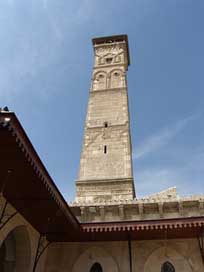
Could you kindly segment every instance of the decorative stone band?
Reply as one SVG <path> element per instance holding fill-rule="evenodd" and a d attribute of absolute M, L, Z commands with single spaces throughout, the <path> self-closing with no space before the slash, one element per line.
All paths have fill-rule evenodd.
<path fill-rule="evenodd" d="M 97 92 L 103 92 L 108 93 L 106 92 L 111 92 L 111 91 L 115 93 L 116 91 L 119 92 L 117 91 L 122 91 L 126 92 L 127 88 L 126 86 L 122 87 L 112 87 L 99 89 L 95 90 L 91 89 L 90 92 L 91 96 L 92 95 Z"/>
<path fill-rule="evenodd" d="M 151 230 L 173 229 L 190 228 L 200 227 L 204 226 L 204 217 L 200 217 L 202 218 L 182 218 L 182 220 L 177 219 L 163 220 L 142 221 L 130 222 L 122 222 L 100 223 L 87 223 L 81 224 L 83 232 L 105 232 L 130 231 Z"/>
<path fill-rule="evenodd" d="M 130 205 L 149 204 L 151 205 L 160 203 L 172 203 L 177 202 L 175 203 L 184 202 L 196 202 L 201 203 L 200 207 L 204 209 L 204 195 L 191 195 L 193 196 L 182 197 L 184 196 L 177 198 L 169 198 L 171 199 L 165 198 L 147 198 L 141 199 L 143 198 L 138 199 L 134 198 L 133 200 L 126 199 L 122 199 L 118 201 L 113 201 L 107 200 L 109 201 L 96 202 L 95 201 L 94 206 L 107 205 L 117 205 L 121 204 Z M 69 202 L 69 205 L 72 206 L 80 206 L 80 204 L 76 202 Z M 93 203 L 89 202 L 91 203 L 85 203 L 84 202 L 85 206 L 93 205 Z"/>
<path fill-rule="evenodd" d="M 131 176 L 130 178 L 104 179 L 82 180 L 78 180 L 76 183 L 77 192 L 76 201 L 78 204 L 79 202 L 81 207 L 85 203 L 92 203 L 93 206 L 96 201 L 100 202 L 106 199 L 113 199 L 118 200 L 123 198 L 126 199 L 133 199 L 135 195 L 133 183 L 133 179 Z"/>
<path fill-rule="evenodd" d="M 93 184 L 98 185 L 98 183 L 101 184 L 103 183 L 104 184 L 115 182 L 120 182 L 120 181 L 124 183 L 126 182 L 128 183 L 133 181 L 133 177 L 128 177 L 130 178 L 117 178 L 113 179 L 109 178 L 105 179 L 92 179 L 86 180 L 88 179 L 84 180 L 86 179 L 77 180 L 76 183 L 79 184 Z"/>
<path fill-rule="evenodd" d="M 85 234 L 86 240 L 93 241 L 103 241 L 132 240 L 160 239 L 164 240 L 167 239 L 193 238 L 198 238 L 202 235 L 204 227 L 204 217 L 197 217 L 193 218 L 184 218 L 180 219 L 178 218 L 166 220 L 160 220 L 125 222 L 99 223 L 91 223 L 81 224 L 83 234 Z"/>

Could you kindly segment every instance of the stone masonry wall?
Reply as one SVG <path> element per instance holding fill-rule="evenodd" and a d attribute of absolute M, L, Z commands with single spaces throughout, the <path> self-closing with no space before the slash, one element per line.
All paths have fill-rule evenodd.
<path fill-rule="evenodd" d="M 47 256 L 45 272 L 55 272 L 59 271 L 64 272 L 89 272 L 93 264 L 97 262 L 101 264 L 104 272 L 130 272 L 130 266 L 128 242 L 104 242 L 82 243 L 75 243 L 53 244 L 49 248 Z M 132 255 L 132 272 L 156 272 L 161 271 L 162 264 L 167 261 L 171 263 L 175 268 L 175 272 L 202 272 L 204 268 L 201 257 L 197 241 L 196 239 L 177 239 L 173 240 L 132 241 L 131 243 Z"/>

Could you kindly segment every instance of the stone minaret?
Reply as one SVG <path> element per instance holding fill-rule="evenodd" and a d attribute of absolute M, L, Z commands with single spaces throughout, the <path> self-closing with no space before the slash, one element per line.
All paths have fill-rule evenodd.
<path fill-rule="evenodd" d="M 76 183 L 76 202 L 93 202 L 114 201 L 128 199 L 133 199 L 135 195 L 132 166 L 130 127 L 126 73 L 130 62 L 129 59 L 128 40 L 126 35 L 115 36 L 96 38 L 93 39 L 94 56 L 94 63 L 90 93 L 85 128 L 84 138 L 80 163 L 80 169 L 78 179 Z"/>

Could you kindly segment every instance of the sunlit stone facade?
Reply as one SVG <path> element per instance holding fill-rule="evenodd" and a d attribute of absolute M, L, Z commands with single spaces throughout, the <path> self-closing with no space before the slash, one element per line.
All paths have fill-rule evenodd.
<path fill-rule="evenodd" d="M 90 93 L 85 127 L 84 138 L 80 163 L 79 177 L 76 184 L 77 190 L 76 202 L 93 202 L 105 200 L 112 200 L 133 199 L 135 194 L 134 189 L 131 152 L 130 124 L 129 120 L 128 99 L 126 75 L 129 63 L 129 56 L 127 36 L 123 35 L 113 37 L 93 39 L 94 57 L 94 63 Z"/>

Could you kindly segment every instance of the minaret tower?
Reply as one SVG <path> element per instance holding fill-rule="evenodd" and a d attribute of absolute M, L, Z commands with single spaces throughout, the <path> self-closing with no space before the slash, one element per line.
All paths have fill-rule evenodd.
<path fill-rule="evenodd" d="M 80 162 L 80 167 L 78 179 L 76 183 L 76 202 L 82 202 L 87 203 L 94 202 L 115 201 L 127 199 L 129 200 L 134 199 L 135 195 L 132 166 L 132 156 L 129 115 L 127 86 L 126 73 L 130 64 L 127 35 L 117 35 L 119 36 L 102 37 L 93 39 L 94 57 L 94 63 L 90 93 L 85 128 L 84 138 Z"/>

